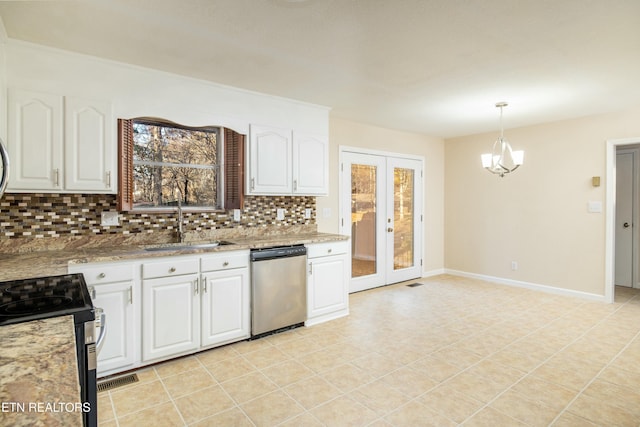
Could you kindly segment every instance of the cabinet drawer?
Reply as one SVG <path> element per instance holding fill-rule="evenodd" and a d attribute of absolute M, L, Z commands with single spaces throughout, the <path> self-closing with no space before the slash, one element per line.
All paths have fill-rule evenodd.
<path fill-rule="evenodd" d="M 235 252 L 221 253 L 215 255 L 203 257 L 201 259 L 201 272 L 213 271 L 237 268 L 248 267 L 249 263 L 249 255 L 247 251 L 244 251 L 240 253 L 233 251 Z"/>
<path fill-rule="evenodd" d="M 143 263 L 142 268 L 142 275 L 143 279 L 147 279 L 161 277 L 167 277 L 194 273 L 198 272 L 198 258 L 190 258 L 188 259 L 174 259 L 164 260 L 160 262 L 151 262 Z"/>
<path fill-rule="evenodd" d="M 347 253 L 348 249 L 348 241 L 336 241 L 334 242 L 327 242 L 323 243 L 311 244 L 307 246 L 307 257 L 312 258 L 335 255 Z"/>
<path fill-rule="evenodd" d="M 70 272 L 76 272 L 83 273 L 87 285 L 96 285 L 104 283 L 113 283 L 133 280 L 134 276 L 133 264 L 119 264 L 117 265 L 94 265 L 86 267 L 82 267 L 78 265 L 70 266 L 69 268 Z"/>

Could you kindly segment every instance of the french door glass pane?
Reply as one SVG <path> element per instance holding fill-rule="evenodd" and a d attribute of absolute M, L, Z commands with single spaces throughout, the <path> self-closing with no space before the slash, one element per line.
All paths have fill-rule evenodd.
<path fill-rule="evenodd" d="M 376 166 L 352 164 L 351 171 L 351 181 L 352 185 L 351 194 L 352 249 L 352 277 L 358 277 L 375 274 L 376 270 L 376 188 L 377 170 Z"/>
<path fill-rule="evenodd" d="M 394 270 L 412 267 L 414 264 L 414 172 L 412 169 L 394 168 Z"/>

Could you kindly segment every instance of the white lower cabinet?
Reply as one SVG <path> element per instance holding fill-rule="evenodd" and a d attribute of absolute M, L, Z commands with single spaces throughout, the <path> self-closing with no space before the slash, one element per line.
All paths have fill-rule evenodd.
<path fill-rule="evenodd" d="M 143 362 L 153 362 L 240 340 L 250 336 L 250 294 L 248 266 L 249 256 L 248 251 L 231 251 L 196 257 L 172 257 L 142 264 L 143 289 L 142 356 Z"/>
<path fill-rule="evenodd" d="M 304 324 L 308 326 L 348 315 L 349 311 L 348 304 L 348 286 L 350 275 L 350 262 L 348 241 L 340 241 L 307 245 L 308 268 L 307 273 L 307 293 L 308 319 Z"/>
<path fill-rule="evenodd" d="M 201 345 L 205 347 L 227 343 L 250 337 L 250 289 L 248 267 L 224 271 L 209 272 L 202 275 L 203 281 L 203 291 L 201 297 L 202 318 Z"/>
<path fill-rule="evenodd" d="M 198 349 L 200 342 L 199 331 L 200 309 L 199 284 L 198 273 L 168 277 L 143 279 L 143 307 L 142 356 L 143 362 L 189 352 Z"/>
<path fill-rule="evenodd" d="M 136 331 L 136 312 L 133 302 L 133 284 L 129 282 L 115 283 L 95 286 L 94 306 L 102 308 L 107 316 L 106 320 L 107 330 L 103 344 L 98 355 L 97 372 L 99 376 L 107 375 L 111 372 L 116 372 L 134 365 L 137 360 L 135 347 L 139 335 Z"/>
<path fill-rule="evenodd" d="M 97 371 L 99 378 L 133 368 L 139 365 L 140 359 L 140 309 L 139 276 L 135 272 L 135 266 L 130 263 L 106 263 L 104 264 L 93 264 L 73 265 L 69 266 L 69 273 L 82 273 L 88 286 L 94 306 L 102 308 L 106 316 L 106 333 L 104 337 L 104 342 L 97 357 Z"/>

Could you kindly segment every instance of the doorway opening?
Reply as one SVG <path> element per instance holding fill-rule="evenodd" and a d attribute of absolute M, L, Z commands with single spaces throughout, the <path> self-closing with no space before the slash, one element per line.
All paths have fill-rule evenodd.
<path fill-rule="evenodd" d="M 636 287 L 638 278 L 638 246 L 640 227 L 640 222 L 635 219 L 640 213 L 638 207 L 638 154 L 628 155 L 636 151 L 640 145 L 640 138 L 628 138 L 607 141 L 606 163 L 606 200 L 605 241 L 605 301 L 613 303 L 615 296 L 615 287 L 618 282 L 626 282 L 627 286 Z M 627 181 L 627 185 L 618 181 Z M 617 169 L 618 161 L 621 169 Z"/>
<path fill-rule="evenodd" d="M 614 230 L 615 235 L 614 256 L 614 285 L 632 288 L 640 287 L 638 283 L 638 231 L 640 223 L 638 219 L 638 194 L 639 182 L 638 162 L 640 158 L 640 146 L 633 145 L 616 148 L 616 170 L 615 174 L 616 184 L 615 189 L 616 193 L 615 204 Z"/>

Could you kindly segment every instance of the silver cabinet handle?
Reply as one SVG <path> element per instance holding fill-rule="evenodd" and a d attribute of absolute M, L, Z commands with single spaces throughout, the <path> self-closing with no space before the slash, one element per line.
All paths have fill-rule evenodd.
<path fill-rule="evenodd" d="M 255 178 L 251 178 L 251 189 L 252 191 L 255 190 Z"/>
<path fill-rule="evenodd" d="M 111 171 L 107 171 L 106 174 L 106 184 L 107 188 L 111 186 Z"/>
<path fill-rule="evenodd" d="M 176 269 L 175 267 L 171 267 L 169 270 L 169 273 L 173 273 L 177 270 Z"/>
<path fill-rule="evenodd" d="M 56 168 L 54 170 L 54 184 L 56 187 L 59 186 L 59 170 L 60 169 Z"/>
<path fill-rule="evenodd" d="M 206 293 L 207 291 L 207 277 L 205 277 L 207 276 L 203 277 L 203 293 Z"/>
<path fill-rule="evenodd" d="M 230 262 L 226 261 L 222 263 L 223 267 L 226 267 L 230 264 L 228 263 Z"/>
<path fill-rule="evenodd" d="M 294 180 L 293 183 L 293 191 L 297 191 L 297 180 Z"/>
<path fill-rule="evenodd" d="M 195 279 L 197 280 L 194 280 L 194 285 L 195 295 L 198 295 L 199 291 L 199 287 L 198 282 L 199 284 L 199 279 Z"/>
<path fill-rule="evenodd" d="M 327 252 L 330 254 L 331 252 L 332 254 L 332 250 L 330 247 Z"/>
<path fill-rule="evenodd" d="M 313 271 L 312 265 L 313 266 L 312 262 L 310 262 L 309 265 L 309 275 L 312 275 Z"/>
<path fill-rule="evenodd" d="M 107 275 L 103 272 L 102 272 L 97 276 L 99 280 L 100 279 L 104 279 L 106 276 Z"/>
<path fill-rule="evenodd" d="M 93 286 L 88 287 L 88 288 L 90 295 L 91 298 L 94 299 L 96 298 L 96 291 L 94 286 Z"/>
<path fill-rule="evenodd" d="M 130 286 L 128 291 L 129 297 L 129 303 L 132 304 L 133 304 L 133 291 L 132 286 Z"/>

